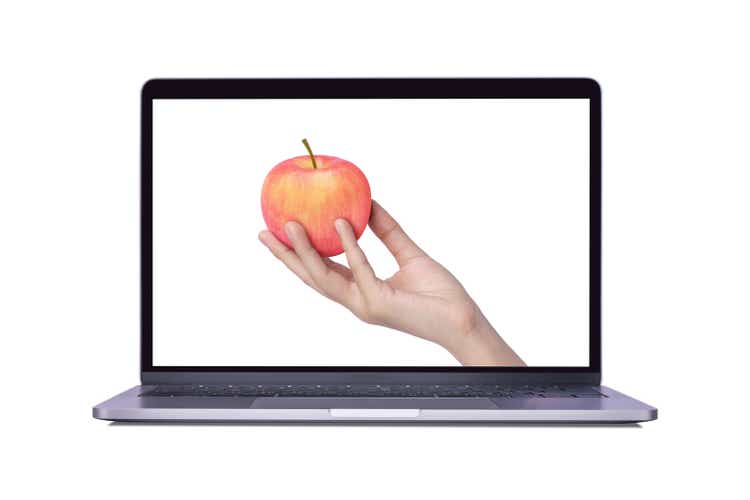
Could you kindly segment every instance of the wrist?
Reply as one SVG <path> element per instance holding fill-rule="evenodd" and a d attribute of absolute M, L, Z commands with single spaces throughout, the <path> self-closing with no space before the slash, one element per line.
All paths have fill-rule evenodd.
<path fill-rule="evenodd" d="M 454 340 L 450 346 L 444 346 L 463 366 L 526 366 L 521 359 L 504 341 L 480 310 L 474 305 L 475 310 L 466 323 L 465 327 L 454 336 Z"/>

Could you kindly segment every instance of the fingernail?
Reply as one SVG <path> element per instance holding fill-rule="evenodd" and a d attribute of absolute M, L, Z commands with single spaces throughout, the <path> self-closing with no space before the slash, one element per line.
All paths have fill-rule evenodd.
<path fill-rule="evenodd" d="M 341 219 L 336 219 L 334 224 L 337 231 L 340 232 L 345 231 L 346 229 L 347 222 L 345 220 Z"/>
<path fill-rule="evenodd" d="M 265 241 L 266 233 L 269 232 L 264 230 L 259 233 L 258 236 L 259 241 L 262 243 L 266 246 L 268 246 L 268 243 Z"/>
<path fill-rule="evenodd" d="M 287 221 L 289 222 L 285 223 L 284 228 L 286 233 L 289 238 L 292 238 L 293 234 L 295 230 L 295 225 L 293 221 Z"/>

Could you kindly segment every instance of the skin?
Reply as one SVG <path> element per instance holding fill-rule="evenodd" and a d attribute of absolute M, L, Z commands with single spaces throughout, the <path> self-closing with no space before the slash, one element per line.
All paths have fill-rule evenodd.
<path fill-rule="evenodd" d="M 393 328 L 439 344 L 465 366 L 526 366 L 520 357 L 504 342 L 460 283 L 449 271 L 429 256 L 409 238 L 400 226 L 377 202 L 373 201 L 369 223 L 372 230 L 396 259 L 400 269 L 392 276 L 384 280 L 377 277 L 360 246 L 351 225 L 345 219 L 336 219 L 334 226 L 346 255 L 349 268 L 320 255 L 311 244 L 301 224 L 289 221 L 283 226 L 292 248 L 279 241 L 270 231 L 261 231 L 259 240 L 282 262 L 305 283 L 322 295 L 344 306 L 364 322 Z"/>

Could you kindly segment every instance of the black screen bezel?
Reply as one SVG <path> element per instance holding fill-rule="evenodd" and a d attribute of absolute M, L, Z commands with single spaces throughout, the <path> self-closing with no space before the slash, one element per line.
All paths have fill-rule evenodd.
<path fill-rule="evenodd" d="M 338 79 L 151 79 L 144 84 L 141 95 L 141 377 L 144 382 L 187 380 L 198 376 L 202 379 L 223 380 L 222 374 L 235 374 L 230 380 L 238 380 L 241 374 L 306 374 L 325 378 L 325 374 L 349 375 L 360 379 L 372 375 L 371 379 L 384 380 L 378 375 L 387 374 L 388 380 L 415 381 L 428 378 L 432 380 L 467 380 L 462 375 L 493 375 L 493 381 L 509 376 L 517 379 L 558 380 L 543 374 L 586 374 L 594 376 L 585 380 L 599 380 L 601 372 L 601 93 L 597 82 L 589 78 L 360 78 Z M 256 98 L 313 99 L 358 98 L 362 99 L 435 98 L 558 98 L 589 99 L 590 105 L 589 135 L 590 181 L 589 366 L 583 367 L 406 367 L 341 366 L 331 367 L 309 366 L 153 366 L 152 293 L 153 266 L 152 257 L 152 99 L 251 99 Z"/>

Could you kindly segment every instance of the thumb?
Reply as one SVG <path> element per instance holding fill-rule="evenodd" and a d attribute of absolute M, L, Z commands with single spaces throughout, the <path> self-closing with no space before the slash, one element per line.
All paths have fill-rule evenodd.
<path fill-rule="evenodd" d="M 426 255 L 426 253 L 413 242 L 396 221 L 383 207 L 373 200 L 369 224 L 372 230 L 375 234 L 384 244 L 396 260 L 400 267 L 413 258 Z"/>

